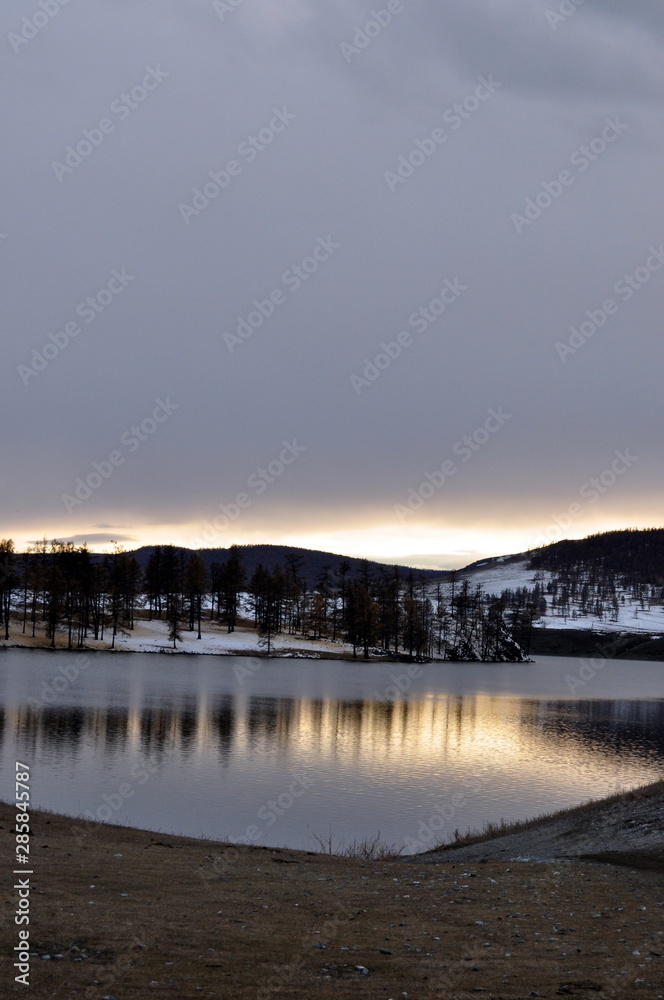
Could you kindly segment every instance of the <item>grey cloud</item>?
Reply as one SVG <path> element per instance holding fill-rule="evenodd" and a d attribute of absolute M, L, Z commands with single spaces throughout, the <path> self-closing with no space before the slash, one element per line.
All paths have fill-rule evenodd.
<path fill-rule="evenodd" d="M 437 464 L 456 457 L 459 474 L 417 517 L 433 530 L 469 516 L 497 527 L 543 517 L 574 494 L 618 448 L 634 447 L 641 462 L 595 508 L 609 517 L 631 501 L 644 511 L 662 485 L 657 404 L 661 274 L 655 272 L 563 365 L 555 347 L 602 305 L 664 239 L 661 217 L 661 10 L 656 4 L 588 2 L 555 33 L 544 16 L 553 3 L 411 3 L 350 63 L 338 48 L 371 16 L 366 3 L 245 0 L 222 22 L 209 2 L 69 4 L 15 54 L 7 45 L 4 69 L 5 203 L 0 251 L 6 319 L 2 396 L 13 430 L 3 443 L 5 532 L 59 529 L 69 537 L 108 541 L 105 521 L 138 538 L 145 525 L 198 523 L 238 493 L 288 437 L 302 438 L 308 452 L 253 501 L 242 524 L 265 538 L 303 521 L 392 518 L 393 506 Z M 67 516 L 60 497 L 117 450 L 124 460 L 84 504 Z M 514 416 L 467 464 L 453 449 L 502 403 Z M 132 450 L 122 440 L 169 393 L 180 410 Z M 569 160 L 618 115 L 630 128 L 582 169 Z M 458 278 L 469 290 L 420 331 L 413 319 Z M 542 205 L 565 168 L 574 178 L 519 235 L 511 219 L 537 197 Z M 403 331 L 411 340 L 358 395 L 350 376 L 363 376 Z M 340 247 L 297 283 L 294 277 L 328 237 Z M 84 142 L 99 142 L 59 179 L 52 165 Z M 479 76 L 492 74 L 502 85 L 486 102 L 472 99 Z M 252 313 L 256 326 L 232 353 L 225 341 Z M 0 13 L 0 34 L 15 31 L 22 18 L 6 6 Z M 267 137 L 276 108 L 296 116 L 286 129 Z M 168 74 L 154 91 L 135 90 L 155 66 Z M 135 277 L 105 304 L 114 270 Z M 222 191 L 213 187 L 230 160 L 239 164 Z M 410 175 L 391 190 L 385 175 L 400 168 Z M 469 99 L 458 126 L 450 108 Z M 201 205 L 185 223 L 180 205 Z M 438 147 L 430 137 L 437 127 L 448 136 Z M 86 321 L 88 298 L 102 308 Z M 67 323 L 81 327 L 64 344 Z"/>

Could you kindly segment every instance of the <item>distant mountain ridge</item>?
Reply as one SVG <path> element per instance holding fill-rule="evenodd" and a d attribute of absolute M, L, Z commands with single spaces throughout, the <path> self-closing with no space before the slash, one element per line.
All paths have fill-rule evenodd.
<path fill-rule="evenodd" d="M 51 640 L 67 625 L 70 645 L 77 629 L 83 639 L 104 630 L 111 614 L 113 622 L 133 629 L 134 613 L 148 607 L 174 623 L 174 645 L 179 624 L 186 610 L 190 629 L 200 622 L 203 597 L 210 599 L 219 619 L 235 620 L 249 592 L 248 610 L 261 634 L 303 634 L 309 638 L 348 636 L 355 652 L 360 644 L 367 658 L 372 649 L 405 649 L 417 657 L 445 653 L 446 659 L 518 660 L 537 634 L 548 633 L 536 648 L 563 655 L 604 654 L 596 641 L 601 632 L 619 637 L 621 650 L 651 658 L 664 656 L 664 528 L 604 532 L 576 540 L 563 540 L 531 551 L 481 559 L 460 570 L 425 570 L 292 546 L 261 544 L 195 550 L 176 545 L 144 546 L 129 552 L 92 553 L 71 543 L 47 542 L 31 553 L 11 555 L 11 542 L 4 542 L 7 553 L 4 577 L 0 571 L 0 595 L 7 633 L 12 612 L 33 623 L 42 615 Z M 230 556 L 234 547 L 239 553 L 244 572 Z M 638 644 L 622 642 L 626 636 L 636 637 Z"/>
<path fill-rule="evenodd" d="M 564 539 L 543 547 L 522 552 L 482 558 L 458 570 L 417 569 L 394 562 L 381 562 L 293 546 L 269 544 L 238 545 L 249 576 L 261 562 L 265 568 L 271 569 L 284 563 L 286 556 L 302 557 L 302 573 L 309 586 L 314 586 L 326 565 L 333 573 L 343 561 L 349 564 L 352 576 L 366 560 L 374 573 L 396 565 L 406 575 L 411 571 L 418 577 L 442 581 L 466 574 L 502 568 L 525 561 L 532 570 L 547 570 L 556 576 L 583 567 L 594 575 L 608 573 L 622 578 L 627 584 L 646 583 L 656 586 L 664 586 L 664 528 L 635 529 L 628 528 L 590 535 L 582 539 Z M 215 562 L 224 562 L 230 547 L 198 549 L 208 569 Z M 142 569 L 146 566 L 150 556 L 157 546 L 147 545 L 132 551 Z M 189 552 L 194 550 L 187 547 L 175 546 L 178 551 Z"/>
<path fill-rule="evenodd" d="M 269 570 L 284 564 L 287 556 L 301 557 L 303 561 L 301 572 L 309 587 L 313 587 L 326 566 L 334 573 L 342 562 L 349 563 L 351 576 L 355 574 L 366 561 L 372 572 L 376 574 L 397 565 L 406 577 L 412 571 L 416 577 L 444 580 L 450 578 L 452 571 L 415 569 L 395 563 L 384 563 L 298 547 L 269 544 L 237 545 L 241 552 L 248 579 L 260 563 Z M 204 548 L 196 550 L 200 554 L 209 570 L 212 564 L 224 562 L 228 555 L 230 548 Z M 158 546 L 142 546 L 131 552 L 144 570 L 151 555 Z M 186 547 L 174 546 L 178 551 L 187 552 L 194 551 Z"/>

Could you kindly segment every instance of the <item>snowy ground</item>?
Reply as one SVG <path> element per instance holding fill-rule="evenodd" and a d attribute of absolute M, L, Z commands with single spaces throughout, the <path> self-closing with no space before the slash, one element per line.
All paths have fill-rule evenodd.
<path fill-rule="evenodd" d="M 265 655 L 265 648 L 260 646 L 257 631 L 240 628 L 229 635 L 224 627 L 204 620 L 202 627 L 202 638 L 198 640 L 195 632 L 181 631 L 182 641 L 177 641 L 176 652 L 194 654 Z M 116 635 L 115 649 L 127 652 L 173 652 L 173 644 L 168 639 L 168 627 L 165 621 L 136 619 L 134 631 Z M 323 654 L 344 657 L 352 654 L 352 646 L 342 642 L 329 640 L 309 640 L 302 637 L 282 634 L 272 637 L 272 649 L 274 654 L 285 656 L 319 657 Z M 44 645 L 43 636 L 38 636 L 36 642 L 14 629 L 8 641 L 0 640 L 0 646 L 33 645 Z M 111 636 L 107 630 L 103 642 L 88 638 L 85 642 L 86 648 L 104 650 L 110 648 Z M 56 639 L 59 647 L 66 643 L 66 637 L 63 633 Z"/>
<path fill-rule="evenodd" d="M 265 648 L 259 645 L 259 638 L 256 630 L 237 629 L 229 634 L 224 627 L 208 621 L 202 625 L 202 638 L 198 640 L 195 632 L 181 631 L 182 641 L 176 644 L 179 652 L 213 654 L 264 654 Z M 116 637 L 116 647 L 126 651 L 156 651 L 172 649 L 174 645 L 168 641 L 166 624 L 160 620 L 147 621 L 137 621 L 133 633 Z M 344 643 L 327 640 L 308 640 L 298 636 L 281 634 L 272 637 L 272 648 L 275 653 L 302 653 L 310 657 L 323 652 L 341 655 L 352 654 L 352 647 Z"/>
<path fill-rule="evenodd" d="M 650 607 L 642 608 L 641 603 L 632 599 L 630 593 L 626 591 L 619 596 L 624 596 L 626 603 L 620 605 L 617 619 L 610 617 L 610 611 L 602 619 L 595 615 L 583 615 L 575 608 L 571 617 L 548 613 L 536 622 L 537 626 L 560 629 L 589 629 L 600 632 L 622 632 L 656 634 L 664 634 L 664 609 L 661 604 L 654 604 Z M 537 572 L 529 568 L 527 559 L 512 561 L 507 557 L 502 561 L 492 562 L 469 571 L 460 571 L 457 578 L 457 584 L 467 578 L 472 587 L 479 583 L 487 593 L 499 595 L 503 590 L 521 587 L 533 588 L 538 580 L 543 586 L 555 575 L 541 570 Z M 551 609 L 551 597 L 546 594 L 549 613 Z"/>
<path fill-rule="evenodd" d="M 546 594 L 549 612 L 536 622 L 536 627 L 574 630 L 583 629 L 598 632 L 619 632 L 664 635 L 664 609 L 660 603 L 644 607 L 627 592 L 623 592 L 617 619 L 612 618 L 609 610 L 604 617 L 582 613 L 578 607 L 567 617 L 551 613 L 551 596 Z M 500 595 L 504 590 L 525 587 L 532 589 L 538 581 L 545 587 L 554 574 L 530 569 L 527 558 L 505 556 L 457 574 L 456 588 L 467 578 L 473 589 L 478 583 L 487 594 Z M 229 635 L 222 625 L 204 619 L 202 639 L 198 640 L 195 632 L 182 631 L 182 641 L 177 643 L 177 652 L 203 654 L 217 654 L 266 655 L 255 630 L 240 628 Z M 352 656 L 352 646 L 340 641 L 316 640 L 283 634 L 272 637 L 272 650 L 275 655 L 314 658 L 324 655 L 344 658 Z M 165 621 L 136 619 L 134 632 L 117 635 L 115 645 L 118 650 L 142 652 L 168 651 L 174 649 L 167 636 L 167 626 Z M 18 645 L 25 646 L 44 645 L 43 634 L 34 641 L 14 627 L 9 641 L 0 640 L 0 647 Z M 110 637 L 107 632 L 102 643 L 87 638 L 86 647 L 94 649 L 109 649 Z M 445 597 L 449 596 L 450 585 L 444 583 L 442 590 Z M 437 584 L 431 583 L 430 595 L 434 600 Z M 58 637 L 58 646 L 64 646 L 66 639 L 65 635 Z"/>

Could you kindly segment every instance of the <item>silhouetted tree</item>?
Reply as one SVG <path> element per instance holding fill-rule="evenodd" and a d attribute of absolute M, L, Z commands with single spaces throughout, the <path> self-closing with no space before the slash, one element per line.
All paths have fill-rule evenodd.
<path fill-rule="evenodd" d="M 0 614 L 5 630 L 5 639 L 9 638 L 10 619 L 13 590 L 16 584 L 14 564 L 14 542 L 10 539 L 1 539 L 0 544 Z"/>
<path fill-rule="evenodd" d="M 240 596 L 245 586 L 246 578 L 241 549 L 236 545 L 232 545 L 227 558 L 218 568 L 217 577 L 218 606 L 220 615 L 226 624 L 228 633 L 232 633 L 235 629 L 239 611 Z"/>
<path fill-rule="evenodd" d="M 206 593 L 207 583 L 207 571 L 203 560 L 198 552 L 192 552 L 188 562 L 185 577 L 185 590 L 187 594 L 189 613 L 189 625 L 190 631 L 194 630 L 195 623 L 197 623 L 197 639 L 202 639 L 201 630 L 202 608 L 203 599 Z"/>

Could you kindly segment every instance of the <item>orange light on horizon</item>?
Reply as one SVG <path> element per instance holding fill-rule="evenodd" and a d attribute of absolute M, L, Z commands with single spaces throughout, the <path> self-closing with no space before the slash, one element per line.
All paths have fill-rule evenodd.
<path fill-rule="evenodd" d="M 284 545 L 373 560 L 389 564 L 398 562 L 423 568 L 459 568 L 480 559 L 523 552 L 540 545 L 566 538 L 582 538 L 593 533 L 630 527 L 652 527 L 658 524 L 635 519 L 627 523 L 613 519 L 577 522 L 564 531 L 553 523 L 549 525 L 522 523 L 518 526 L 482 524 L 453 526 L 449 523 L 409 523 L 397 526 L 393 523 L 382 523 L 365 514 L 352 523 L 340 516 L 330 516 L 328 523 L 320 528 L 301 526 L 295 529 L 286 521 L 261 525 L 236 523 L 207 541 L 201 538 L 201 522 L 143 523 L 105 525 L 93 524 L 73 532 L 71 524 L 57 524 L 39 533 L 22 530 L 3 532 L 4 536 L 13 538 L 16 550 L 20 553 L 43 538 L 86 544 L 92 552 L 112 553 L 114 540 L 129 551 L 148 545 L 176 545 L 189 548 L 227 548 L 232 544 L 265 544 Z"/>

